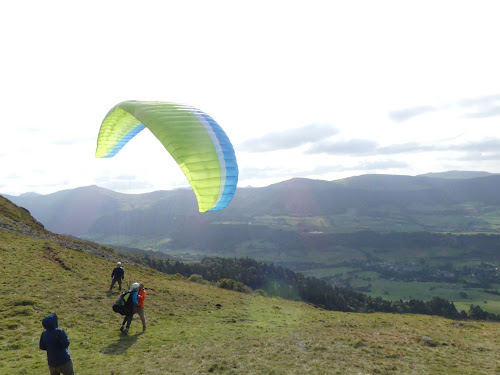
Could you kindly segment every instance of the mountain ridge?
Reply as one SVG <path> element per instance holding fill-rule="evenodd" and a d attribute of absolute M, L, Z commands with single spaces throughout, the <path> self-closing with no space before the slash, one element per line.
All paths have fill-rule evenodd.
<path fill-rule="evenodd" d="M 409 231 L 422 230 L 463 233 L 470 232 L 500 233 L 500 227 L 495 225 L 496 209 L 500 210 L 500 175 L 483 172 L 460 172 L 460 178 L 449 178 L 449 174 L 433 174 L 434 177 L 394 175 L 364 175 L 331 181 L 296 178 L 261 188 L 239 188 L 232 202 L 225 210 L 204 214 L 198 214 L 194 195 L 189 189 L 164 190 L 141 194 L 126 194 L 95 186 L 81 187 L 44 195 L 5 196 L 13 202 L 26 208 L 51 231 L 90 238 L 121 233 L 140 234 L 165 238 L 172 236 L 188 222 L 194 228 L 202 228 L 219 223 L 259 224 L 273 228 L 280 227 L 276 223 L 281 221 L 283 228 L 294 231 L 339 232 L 351 232 L 355 230 L 398 230 L 399 225 Z M 445 225 L 438 224 L 440 218 L 447 215 L 455 218 Z M 476 214 L 476 219 L 464 224 L 464 217 Z M 270 225 L 266 218 L 275 218 Z M 362 223 L 372 221 L 370 225 Z M 286 217 L 291 220 L 278 219 Z"/>

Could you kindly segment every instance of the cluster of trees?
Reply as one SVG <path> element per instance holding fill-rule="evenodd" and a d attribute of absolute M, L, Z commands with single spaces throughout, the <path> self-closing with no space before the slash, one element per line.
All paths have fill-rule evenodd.
<path fill-rule="evenodd" d="M 180 274 L 186 277 L 196 274 L 209 281 L 217 282 L 223 279 L 230 280 L 246 285 L 254 290 L 259 289 L 265 291 L 268 295 L 307 302 L 326 309 L 349 312 L 363 312 L 410 313 L 442 316 L 453 319 L 475 319 L 500 321 L 500 316 L 485 312 L 478 306 L 474 307 L 469 314 L 457 311 L 453 303 L 438 297 L 434 297 L 429 301 L 411 300 L 387 301 L 379 297 L 374 298 L 349 289 L 334 286 L 322 280 L 312 277 L 308 277 L 281 266 L 261 262 L 248 258 L 230 258 L 206 257 L 201 262 L 188 264 L 177 261 L 153 258 L 146 256 L 145 261 L 149 266 L 167 274 Z"/>
<path fill-rule="evenodd" d="M 349 262 L 344 262 L 345 265 L 358 268 L 364 271 L 373 271 L 378 273 L 382 279 L 386 279 L 408 281 L 433 282 L 461 282 L 470 287 L 483 288 L 489 288 L 492 283 L 498 282 L 500 276 L 500 272 L 494 265 L 482 262 L 481 264 L 473 266 L 464 266 L 460 268 L 453 268 L 451 263 L 437 266 L 431 266 L 426 264 L 404 263 L 392 263 L 378 260 L 374 261 L 353 260 Z M 349 277 L 345 279 L 349 282 Z"/>
<path fill-rule="evenodd" d="M 271 252 L 289 254 L 291 250 L 303 252 L 309 250 L 319 252 L 332 251 L 339 248 L 348 248 L 363 252 L 367 260 L 376 260 L 378 256 L 394 252 L 398 254 L 404 249 L 412 250 L 429 249 L 449 249 L 452 261 L 457 255 L 468 260 L 473 253 L 473 258 L 486 261 L 497 258 L 500 247 L 500 235 L 486 234 L 460 235 L 442 233 L 420 232 L 389 232 L 361 231 L 349 233 L 309 233 L 298 230 L 283 230 L 280 226 L 237 224 L 212 224 L 209 228 L 194 219 L 188 225 L 184 225 L 170 235 L 172 241 L 168 243 L 168 247 L 176 249 L 194 249 L 208 253 L 220 252 L 229 253 L 235 248 L 250 241 L 256 241 L 272 244 Z"/>

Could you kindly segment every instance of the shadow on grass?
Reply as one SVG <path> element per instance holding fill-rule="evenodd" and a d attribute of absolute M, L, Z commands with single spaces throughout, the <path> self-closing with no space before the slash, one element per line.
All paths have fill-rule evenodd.
<path fill-rule="evenodd" d="M 118 355 L 122 354 L 128 350 L 131 346 L 135 344 L 139 336 L 143 334 L 142 332 L 129 336 L 121 334 L 120 333 L 119 340 L 100 350 L 101 353 L 111 355 Z"/>

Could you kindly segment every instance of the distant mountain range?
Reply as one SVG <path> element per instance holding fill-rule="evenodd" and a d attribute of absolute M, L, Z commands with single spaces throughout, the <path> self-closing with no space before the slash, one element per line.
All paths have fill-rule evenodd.
<path fill-rule="evenodd" d="M 239 188 L 232 202 L 224 210 L 202 214 L 198 213 L 194 194 L 188 189 L 155 192 L 144 194 L 123 194 L 95 186 L 89 186 L 43 195 L 29 193 L 18 196 L 3 195 L 10 200 L 25 208 L 50 231 L 79 237 L 113 245 L 171 252 L 175 254 L 222 253 L 230 249 L 237 254 L 255 256 L 256 250 L 281 252 L 297 247 L 298 236 L 320 236 L 361 231 L 388 232 L 500 233 L 500 175 L 483 172 L 466 172 L 452 171 L 414 176 L 392 175 L 365 175 L 332 181 L 297 178 L 260 188 Z"/>

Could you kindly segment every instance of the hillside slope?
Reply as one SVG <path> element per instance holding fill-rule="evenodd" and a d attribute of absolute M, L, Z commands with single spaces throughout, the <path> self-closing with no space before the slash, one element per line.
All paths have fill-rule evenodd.
<path fill-rule="evenodd" d="M 0 265 L 2 290 L 7 291 L 0 309 L 0 373 L 30 374 L 47 373 L 46 354 L 38 349 L 42 318 L 52 311 L 58 312 L 60 328 L 65 329 L 71 340 L 70 350 L 77 374 L 194 374 L 211 373 L 234 374 L 366 374 L 376 373 L 397 374 L 443 374 L 491 374 L 500 371 L 500 324 L 480 322 L 458 322 L 426 316 L 372 314 L 368 315 L 325 311 L 306 304 L 264 297 L 256 293 L 244 294 L 222 290 L 209 285 L 199 284 L 131 264 L 124 260 L 127 282 L 141 281 L 147 286 L 146 314 L 149 329 L 143 335 L 136 319 L 128 336 L 119 334 L 120 317 L 110 309 L 119 292 L 108 292 L 110 273 L 116 259 L 116 253 L 93 244 L 58 236 L 44 230 L 26 212 L 0 197 Z"/>

